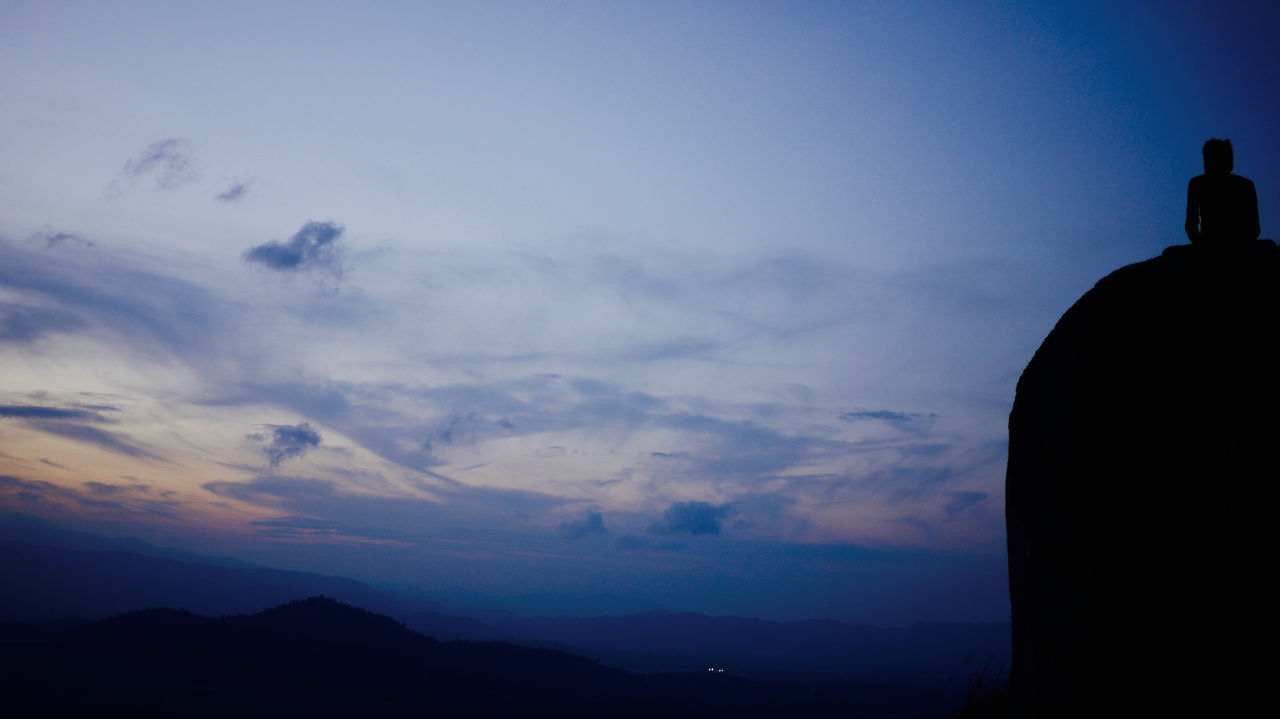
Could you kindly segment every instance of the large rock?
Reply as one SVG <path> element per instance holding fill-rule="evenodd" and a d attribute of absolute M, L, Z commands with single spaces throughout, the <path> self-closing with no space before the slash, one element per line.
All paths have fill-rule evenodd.
<path fill-rule="evenodd" d="M 1102 280 L 1065 313 L 1022 373 L 1011 415 L 1006 497 L 1014 644 L 1013 697 L 1023 716 L 1142 716 L 1165 711 L 1205 716 L 1231 716 L 1248 700 L 1266 696 L 1274 671 L 1274 489 L 1280 458 L 1280 353 L 1276 342 L 1280 305 L 1280 248 L 1265 240 L 1234 248 L 1170 247 L 1159 257 L 1122 268 Z"/>

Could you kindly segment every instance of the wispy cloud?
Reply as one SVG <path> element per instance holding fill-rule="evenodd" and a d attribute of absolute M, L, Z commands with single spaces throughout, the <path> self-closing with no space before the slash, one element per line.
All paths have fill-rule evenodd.
<path fill-rule="evenodd" d="M 79 419 L 94 418 L 95 414 L 86 410 L 47 406 L 29 405 L 0 405 L 0 417 L 11 418 L 56 419 Z"/>
<path fill-rule="evenodd" d="M 190 157 L 191 152 L 190 143 L 182 138 L 167 138 L 153 143 L 126 162 L 121 174 L 128 178 L 153 177 L 157 188 L 170 189 L 195 180 L 197 176 Z"/>
<path fill-rule="evenodd" d="M 93 426 L 56 419 L 30 419 L 26 421 L 26 426 L 39 431 L 94 445 L 113 452 L 138 459 L 163 461 L 163 458 L 140 446 L 125 433 L 111 432 Z"/>
<path fill-rule="evenodd" d="M 331 222 L 311 222 L 306 223 L 287 241 L 272 241 L 250 248 L 244 252 L 243 259 L 247 262 L 260 264 L 270 269 L 286 272 L 293 272 L 314 269 L 319 269 L 340 274 L 340 249 L 337 242 L 344 232 L 344 226 Z"/>
<path fill-rule="evenodd" d="M 136 519 L 140 515 L 175 520 L 185 505 L 172 492 L 157 490 L 144 484 L 118 485 L 96 482 L 86 482 L 83 490 L 75 487 L 58 485 L 42 480 L 31 480 L 10 475 L 0 475 L 0 505 L 8 507 L 25 507 L 29 509 L 45 509 L 57 506 L 106 511 L 116 520 Z"/>
<path fill-rule="evenodd" d="M 961 491 L 946 494 L 949 499 L 944 506 L 943 509 L 949 519 L 968 508 L 978 503 L 987 499 L 989 495 L 985 492 L 969 491 Z"/>
<path fill-rule="evenodd" d="M 39 251 L 0 241 L 0 287 L 17 295 L 21 305 L 0 305 L 0 316 L 14 318 L 3 323 L 6 330 L 33 340 L 51 332 L 99 330 L 125 340 L 124 345 L 147 352 L 158 350 L 198 363 L 228 351 L 233 338 L 219 331 L 229 309 L 230 301 L 213 291 L 154 266 L 143 258 L 115 253 L 94 247 L 63 247 Z"/>
<path fill-rule="evenodd" d="M 0 302 L 0 342 L 9 342 L 27 344 L 54 333 L 73 331 L 85 327 L 87 323 L 76 314 L 52 308 L 5 302 Z"/>
<path fill-rule="evenodd" d="M 247 195 L 250 184 L 249 182 L 235 182 L 225 191 L 215 196 L 215 200 L 226 203 L 230 203 L 238 201 Z"/>
<path fill-rule="evenodd" d="M 90 247 L 95 246 L 92 241 L 77 233 L 55 230 L 49 227 L 45 227 L 31 236 L 28 240 L 44 244 L 46 248 L 52 248 L 66 243 L 77 244 Z"/>
<path fill-rule="evenodd" d="M 352 491 L 350 483 L 338 479 L 276 475 L 265 475 L 242 481 L 215 480 L 200 486 L 217 496 L 324 523 L 323 528 L 345 536 L 382 539 L 421 544 L 442 533 L 471 533 L 479 529 L 518 525 L 527 537 L 535 530 L 525 521 L 514 518 L 519 514 L 542 516 L 557 513 L 566 502 L 563 498 L 529 491 L 480 488 L 457 485 L 437 487 L 434 498 L 419 492 L 383 486 L 378 494 Z M 546 535 L 545 522 L 537 532 Z"/>
<path fill-rule="evenodd" d="M 926 428 L 930 423 L 938 418 L 938 414 L 928 413 L 908 413 L 882 409 L 880 410 L 868 410 L 846 411 L 841 413 L 837 416 L 841 421 L 851 423 L 865 421 L 877 421 L 904 431 L 918 432 Z"/>

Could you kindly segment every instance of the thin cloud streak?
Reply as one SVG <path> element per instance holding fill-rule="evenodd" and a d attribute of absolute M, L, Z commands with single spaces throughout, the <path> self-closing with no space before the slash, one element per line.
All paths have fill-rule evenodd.
<path fill-rule="evenodd" d="M 126 162 L 121 174 L 128 178 L 152 177 L 158 189 L 170 189 L 197 180 L 197 174 L 190 158 L 191 148 L 189 141 L 183 138 L 168 138 L 153 143 Z"/>

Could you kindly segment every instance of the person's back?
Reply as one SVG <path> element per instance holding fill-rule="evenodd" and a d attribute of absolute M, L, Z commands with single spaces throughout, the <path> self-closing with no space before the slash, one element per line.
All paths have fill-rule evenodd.
<path fill-rule="evenodd" d="M 1205 143 L 1203 150 L 1205 174 L 1193 177 L 1188 186 L 1187 214 L 1185 229 L 1192 244 L 1222 245 L 1239 244 L 1257 239 L 1260 233 L 1256 194 L 1253 183 L 1245 178 L 1231 173 L 1233 166 L 1233 151 L 1229 140 L 1211 139 Z"/>

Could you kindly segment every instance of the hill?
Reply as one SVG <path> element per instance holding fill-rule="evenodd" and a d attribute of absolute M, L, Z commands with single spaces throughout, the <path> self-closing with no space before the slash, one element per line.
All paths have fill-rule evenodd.
<path fill-rule="evenodd" d="M 654 612 L 612 617 L 524 617 L 499 611 L 475 617 L 462 610 L 436 606 L 347 579 L 255 567 L 232 567 L 110 550 L 77 550 L 0 540 L 0 584 L 12 590 L 0 593 L 0 622 L 46 622 L 58 619 L 100 619 L 121 613 L 164 606 L 210 616 L 253 613 L 306 596 L 323 595 L 401 620 L 418 633 L 444 640 L 494 641 L 556 649 L 598 659 L 606 666 L 647 673 L 702 671 L 707 667 L 724 668 L 735 675 L 772 681 L 838 683 L 851 681 L 905 686 L 920 692 L 961 692 L 966 677 L 987 667 L 998 672 L 1008 668 L 1009 626 L 1003 623 L 926 623 L 896 628 L 854 626 L 831 620 L 778 622 L 737 617 L 712 617 L 691 613 Z M 88 535 L 75 538 L 78 545 L 95 547 L 104 544 Z M 34 630 L 11 624 L 4 632 L 29 633 Z M 110 540 L 110 547 L 127 540 Z"/>
<path fill-rule="evenodd" d="M 210 618 L 172 609 L 145 610 L 0 645 L 0 691 L 17 714 L 165 716 L 280 716 L 581 716 L 605 714 L 612 716 L 910 716 L 918 714 L 922 698 L 906 690 L 850 684 L 812 687 L 754 682 L 717 673 L 639 675 L 606 668 L 592 661 L 564 653 L 499 643 L 441 642 L 414 633 L 392 619 L 319 597 L 286 604 L 257 614 Z"/>
<path fill-rule="evenodd" d="M 1101 280 L 1064 314 L 1022 373 L 1010 419 L 1010 445 L 1006 487 L 1014 645 L 1013 695 L 1026 711 L 1043 716 L 1148 715 L 1180 714 L 1226 716 L 1242 714 L 1271 682 L 1254 651 L 1274 644 L 1269 564 L 1275 541 L 1271 530 L 1280 390 L 1280 347 L 1274 339 L 1280 310 L 1280 248 L 1266 240 L 1230 248 L 1176 246 L 1153 259 L 1122 268 Z"/>

